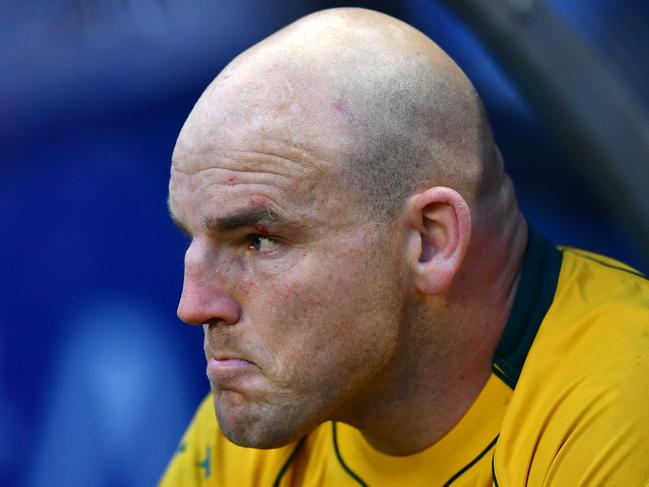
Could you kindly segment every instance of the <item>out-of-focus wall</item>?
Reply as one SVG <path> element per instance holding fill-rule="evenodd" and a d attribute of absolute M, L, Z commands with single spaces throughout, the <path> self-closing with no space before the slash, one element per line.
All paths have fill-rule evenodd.
<path fill-rule="evenodd" d="M 200 398 L 207 392 L 200 328 L 182 326 L 174 314 L 181 286 L 184 241 L 166 217 L 166 190 L 171 152 L 180 127 L 202 89 L 234 55 L 297 17 L 341 2 L 294 0 L 290 2 L 178 0 L 108 2 L 110 1 L 4 2 L 0 7 L 0 253 L 2 257 L 0 304 L 0 485 L 151 485 L 157 480 Z M 455 57 L 482 92 L 523 206 L 534 223 L 557 241 L 593 248 L 643 267 L 633 244 L 584 185 L 565 154 L 477 40 L 435 0 L 410 0 L 403 2 L 355 2 L 396 15 L 428 33 Z M 590 44 L 610 58 L 612 64 L 647 101 L 649 90 L 637 78 L 646 75 L 645 53 L 649 40 L 637 19 L 648 14 L 639 2 L 585 1 L 573 2 L 554 0 L 553 4 Z M 629 36 L 626 45 L 615 32 Z"/>

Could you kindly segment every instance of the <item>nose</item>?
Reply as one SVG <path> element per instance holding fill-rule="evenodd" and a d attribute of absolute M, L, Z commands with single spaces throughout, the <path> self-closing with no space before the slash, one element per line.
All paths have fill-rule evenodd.
<path fill-rule="evenodd" d="M 236 276 L 228 276 L 229 272 L 220 272 L 217 260 L 215 255 L 194 242 L 192 242 L 185 255 L 185 266 L 183 288 L 177 311 L 178 317 L 187 324 L 200 325 L 217 320 L 225 324 L 234 324 L 239 321 L 241 314 L 241 309 L 238 303 L 230 293 L 228 283 Z"/>

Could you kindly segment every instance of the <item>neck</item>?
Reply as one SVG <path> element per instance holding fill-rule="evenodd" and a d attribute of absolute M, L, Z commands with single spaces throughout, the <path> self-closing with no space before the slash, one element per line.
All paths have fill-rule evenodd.
<path fill-rule="evenodd" d="M 514 223 L 510 241 L 500 254 L 507 257 L 501 264 L 501 272 L 496 279 L 478 280 L 472 289 L 456 289 L 449 292 L 449 296 L 432 310 L 416 304 L 408 308 L 423 309 L 420 313 L 409 311 L 403 322 L 406 324 L 397 355 L 402 358 L 398 364 L 392 364 L 387 379 L 380 381 L 380 385 L 363 395 L 358 404 L 346 409 L 354 412 L 338 419 L 358 428 L 373 447 L 386 454 L 398 456 L 413 454 L 427 448 L 439 440 L 455 426 L 480 394 L 491 373 L 492 358 L 501 336 L 516 294 L 522 259 L 527 239 L 527 227 L 520 214 Z M 456 297 L 469 295 L 476 297 L 467 304 L 467 299 Z M 460 279 L 466 282 L 472 279 Z"/>

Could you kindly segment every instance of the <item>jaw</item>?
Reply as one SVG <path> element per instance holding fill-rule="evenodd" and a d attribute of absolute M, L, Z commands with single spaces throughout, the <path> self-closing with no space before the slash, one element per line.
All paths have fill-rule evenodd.
<path fill-rule="evenodd" d="M 214 402 L 217 419 L 220 428 L 225 437 L 234 443 L 243 447 L 263 449 L 278 448 L 294 442 L 314 429 L 325 420 L 314 414 L 305 413 L 306 405 L 289 401 L 283 404 L 272 404 L 250 401 L 237 392 L 227 391 L 214 393 Z"/>

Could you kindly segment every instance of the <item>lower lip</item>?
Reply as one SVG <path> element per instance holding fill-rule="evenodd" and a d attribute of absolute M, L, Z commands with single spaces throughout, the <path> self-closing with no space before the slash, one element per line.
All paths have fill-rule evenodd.
<path fill-rule="evenodd" d="M 207 371 L 208 376 L 218 378 L 228 377 L 245 372 L 254 366 L 254 364 L 242 359 L 223 359 L 221 360 L 212 358 L 208 360 Z"/>

